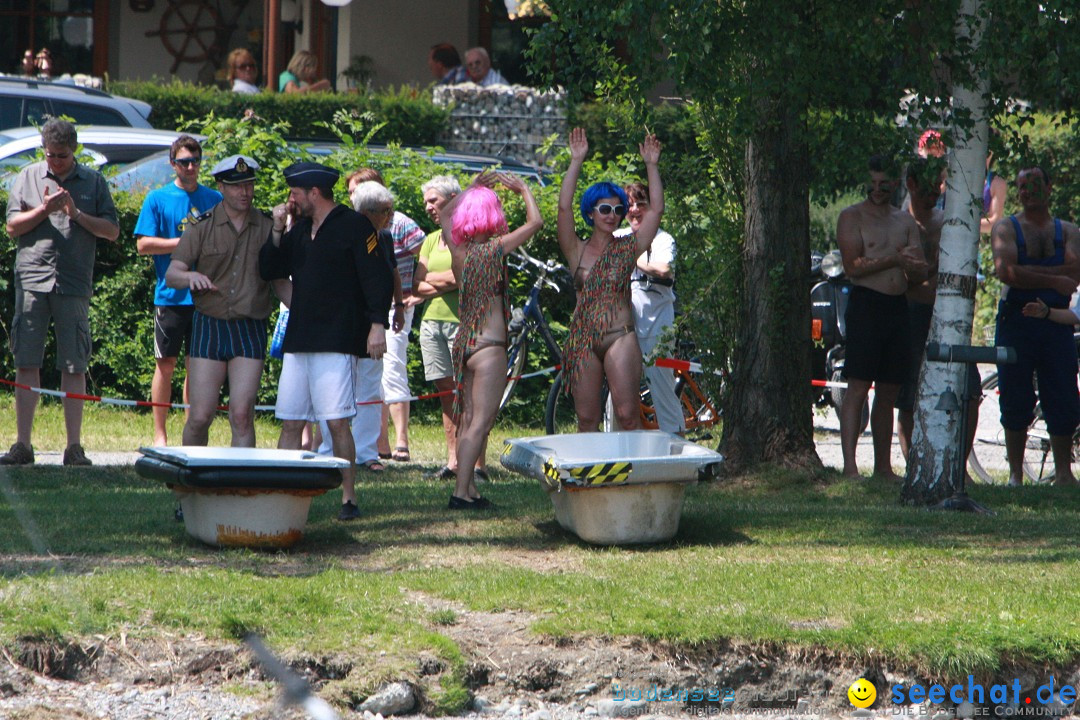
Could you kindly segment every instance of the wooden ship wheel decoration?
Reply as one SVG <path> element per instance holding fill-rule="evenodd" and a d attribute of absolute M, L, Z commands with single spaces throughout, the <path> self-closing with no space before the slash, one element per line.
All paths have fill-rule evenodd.
<path fill-rule="evenodd" d="M 162 14 L 158 30 L 145 32 L 146 37 L 160 37 L 164 47 L 174 59 L 169 73 L 175 73 L 181 63 L 200 63 L 208 60 L 219 66 L 222 62 L 225 48 L 229 38 L 236 26 L 236 22 L 249 0 L 233 0 L 231 17 L 223 20 L 220 6 L 216 7 L 212 0 L 167 0 L 168 6 Z"/>

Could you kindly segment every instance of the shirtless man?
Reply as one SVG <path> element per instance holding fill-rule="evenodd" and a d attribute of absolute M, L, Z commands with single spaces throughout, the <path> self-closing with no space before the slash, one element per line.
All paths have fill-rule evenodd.
<path fill-rule="evenodd" d="M 918 227 L 921 247 L 928 266 L 926 282 L 910 284 L 907 295 L 911 332 L 912 374 L 902 385 L 896 401 L 898 428 L 897 433 L 902 454 L 906 459 L 910 451 L 914 424 L 914 410 L 917 400 L 918 382 L 931 325 L 936 294 L 941 231 L 944 223 L 944 212 L 938 208 L 945 162 L 916 157 L 909 165 L 906 184 L 910 199 L 908 210 Z M 976 417 L 981 399 L 981 386 L 978 372 L 974 370 L 968 376 L 969 417 Z M 966 445 L 969 453 L 978 424 L 973 422 L 969 428 Z"/>
<path fill-rule="evenodd" d="M 905 183 L 911 200 L 907 210 L 917 225 L 922 252 L 927 264 L 927 279 L 923 282 L 910 284 L 907 293 L 912 355 L 911 374 L 901 387 L 896 402 L 898 426 L 898 437 L 902 454 L 906 458 L 909 453 L 914 424 L 914 414 L 919 374 L 931 323 L 936 295 L 940 236 L 944 221 L 944 212 L 936 207 L 940 192 L 940 174 L 934 171 L 940 164 L 918 156 L 909 165 Z"/>
<path fill-rule="evenodd" d="M 845 370 L 849 386 L 841 407 L 840 422 L 845 475 L 857 478 L 856 449 L 862 408 L 873 383 L 876 391 L 870 419 L 874 450 L 874 477 L 901 480 L 892 470 L 890 453 L 893 428 L 893 408 L 900 386 L 911 375 L 910 338 L 906 293 L 910 284 L 926 281 L 928 268 L 920 243 L 918 227 L 911 215 L 891 206 L 890 201 L 897 183 L 895 170 L 887 168 L 881 155 L 870 158 L 867 199 L 842 211 L 838 220 L 837 237 L 845 272 L 854 285 L 846 312 L 847 342 Z"/>
<path fill-rule="evenodd" d="M 1055 462 L 1055 485 L 1076 485 L 1071 468 L 1071 441 L 1080 418 L 1080 397 L 1077 390 L 1077 356 L 1070 327 L 1044 317 L 1024 317 L 1023 307 L 1039 300 L 1051 309 L 1065 308 L 1080 279 L 1080 231 L 1075 224 L 1053 218 L 1049 213 L 1050 179 L 1044 168 L 1034 166 L 1021 169 L 1015 182 L 1023 212 L 996 222 L 991 237 L 996 275 L 1006 287 L 999 305 L 996 344 L 1016 348 L 1017 363 L 998 366 L 1001 416 L 1010 473 L 1009 485 L 1021 485 L 1023 456 L 1036 401 L 1033 376 L 1038 374 L 1038 393 L 1046 421 Z"/>

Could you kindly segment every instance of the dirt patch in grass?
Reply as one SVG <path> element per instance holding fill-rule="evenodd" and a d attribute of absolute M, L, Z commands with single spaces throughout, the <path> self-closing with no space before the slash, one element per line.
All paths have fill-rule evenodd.
<path fill-rule="evenodd" d="M 880 689 L 898 682 L 927 681 L 915 668 L 887 667 L 874 657 L 855 657 L 815 650 L 725 643 L 699 647 L 683 647 L 643 639 L 541 636 L 531 629 L 537 618 L 525 612 L 478 612 L 419 593 L 410 593 L 407 600 L 425 609 L 431 629 L 452 638 L 464 654 L 464 672 L 428 652 L 419 654 L 415 667 L 399 679 L 410 683 L 420 695 L 419 710 L 432 712 L 446 673 L 455 673 L 481 705 L 532 708 L 544 706 L 579 712 L 621 693 L 646 699 L 658 691 L 703 691 L 704 698 L 651 703 L 649 712 L 656 714 L 727 709 L 748 711 L 767 707 L 825 711 L 830 714 L 848 710 L 846 687 L 858 677 L 870 678 Z M 174 698 L 191 691 L 214 695 L 222 708 L 232 701 L 256 702 L 268 710 L 276 700 L 277 691 L 243 645 L 208 641 L 200 637 L 163 635 L 153 639 L 99 638 L 80 644 L 25 638 L 4 649 L 0 664 L 0 707 L 14 708 L 12 718 L 56 717 L 54 681 L 65 681 L 64 697 L 78 696 L 80 689 L 151 692 L 165 689 Z M 381 674 L 370 656 L 344 654 L 332 656 L 287 655 L 286 662 L 325 696 L 337 701 L 340 710 L 354 709 L 365 696 L 359 689 Z M 1036 680 L 1043 668 L 1027 673 Z M 1003 675 L 1016 676 L 1015 668 Z"/>
<path fill-rule="evenodd" d="M 823 712 L 830 715 L 850 711 L 845 690 L 856 678 L 865 677 L 877 685 L 879 697 L 889 697 L 884 688 L 899 683 L 940 681 L 914 667 L 890 666 L 874 655 L 856 656 L 814 649 L 728 643 L 689 647 L 643 639 L 593 636 L 553 637 L 540 635 L 532 629 L 538 617 L 521 611 L 475 612 L 455 603 L 414 592 L 406 599 L 424 610 L 431 630 L 451 638 L 463 653 L 464 669 L 428 652 L 419 653 L 414 666 L 395 679 L 409 683 L 419 694 L 418 711 L 434 713 L 448 678 L 469 688 L 471 703 L 492 707 L 559 708 L 562 713 L 580 712 L 619 695 L 650 700 L 663 691 L 675 692 L 676 700 L 649 702 L 649 714 L 705 713 L 731 709 L 737 712 Z M 256 703 L 264 713 L 277 702 L 278 690 L 243 645 L 164 633 L 154 638 L 100 637 L 77 643 L 26 637 L 0 650 L 0 716 L 28 719 L 69 716 L 72 699 L 93 692 L 99 707 L 101 693 L 165 693 L 170 697 L 210 697 L 219 709 Z M 326 656 L 286 653 L 285 661 L 324 697 L 333 700 L 348 718 L 373 687 L 373 679 L 387 677 L 377 658 L 358 652 Z M 1034 687 L 1053 674 L 1061 683 L 1076 679 L 1076 668 L 1030 668 L 1010 666 L 982 682 L 1004 682 L 1020 676 L 1024 687 Z M 56 706 L 57 684 L 62 684 L 66 707 Z M 813 620 L 807 624 L 829 626 L 829 620 Z M 694 702 L 693 690 L 700 689 L 704 697 Z"/>

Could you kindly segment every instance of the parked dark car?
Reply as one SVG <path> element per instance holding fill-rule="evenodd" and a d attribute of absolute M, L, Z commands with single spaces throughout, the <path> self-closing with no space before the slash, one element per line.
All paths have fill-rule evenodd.
<path fill-rule="evenodd" d="M 59 81 L 48 81 L 10 76 L 0 76 L 0 129 L 12 128 L 43 124 L 48 117 L 68 116 L 80 125 L 102 125 L 152 128 L 148 119 L 152 106 L 142 101 L 112 95 L 104 91 Z"/>

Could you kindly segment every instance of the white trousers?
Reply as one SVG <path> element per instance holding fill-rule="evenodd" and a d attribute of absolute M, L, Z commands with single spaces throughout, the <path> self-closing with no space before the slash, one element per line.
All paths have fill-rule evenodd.
<path fill-rule="evenodd" d="M 632 291 L 632 303 L 635 315 L 635 329 L 645 363 L 644 373 L 647 380 L 660 431 L 674 433 L 684 432 L 686 428 L 682 404 L 675 392 L 675 379 L 673 369 L 654 367 L 651 355 L 664 330 L 674 322 L 674 298 L 668 300 L 665 296 L 654 297 L 655 293 L 647 293 L 634 287 Z"/>
<path fill-rule="evenodd" d="M 408 381 L 407 358 L 408 341 L 414 315 L 415 306 L 411 306 L 405 309 L 404 324 L 400 332 L 392 332 L 393 312 L 392 309 L 387 327 L 386 338 L 387 348 L 382 360 L 382 382 L 383 398 L 392 401 L 396 398 L 411 397 Z"/>

